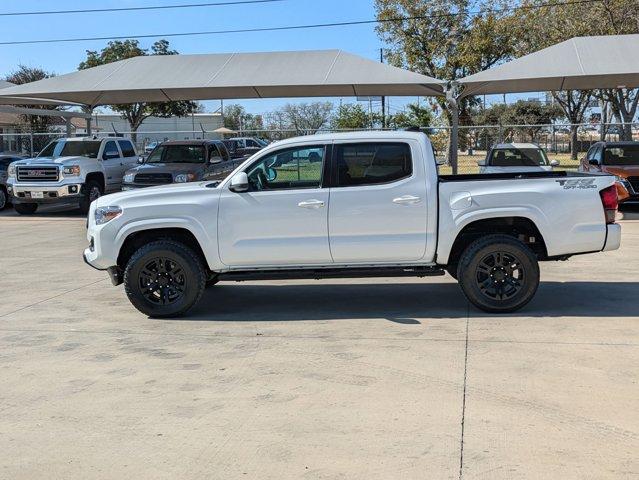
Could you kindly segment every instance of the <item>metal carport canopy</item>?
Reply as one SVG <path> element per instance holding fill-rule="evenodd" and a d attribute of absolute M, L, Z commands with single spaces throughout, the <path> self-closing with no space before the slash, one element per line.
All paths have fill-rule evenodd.
<path fill-rule="evenodd" d="M 158 102 L 173 100 L 353 96 L 423 96 L 442 95 L 444 81 L 377 62 L 338 50 L 318 50 L 312 51 L 150 56 L 136 57 L 1 90 L 0 96 L 29 97 L 79 103 L 91 106 L 140 102 Z"/>
<path fill-rule="evenodd" d="M 489 94 L 593 89 L 626 87 L 631 88 L 639 86 L 639 34 L 577 37 L 571 39 L 459 80 L 459 84 L 463 86 L 462 96 Z"/>

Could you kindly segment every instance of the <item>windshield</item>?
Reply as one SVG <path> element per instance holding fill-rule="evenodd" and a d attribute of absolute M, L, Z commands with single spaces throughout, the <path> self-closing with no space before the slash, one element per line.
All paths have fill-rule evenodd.
<path fill-rule="evenodd" d="M 52 157 L 75 156 L 81 156 L 89 158 L 97 158 L 100 149 L 101 141 L 73 141 L 60 140 L 49 143 L 36 157 Z"/>
<path fill-rule="evenodd" d="M 542 149 L 534 148 L 509 148 L 507 149 L 499 149 L 493 150 L 489 164 L 490 166 L 511 167 L 520 167 L 543 166 L 548 165 L 548 161 L 544 151 Z"/>
<path fill-rule="evenodd" d="M 639 144 L 637 145 L 629 145 L 610 147 L 606 147 L 604 153 L 604 165 L 618 165 L 622 166 L 629 165 L 639 165 Z"/>
<path fill-rule="evenodd" d="M 149 156 L 146 161 L 146 163 L 205 163 L 205 151 L 203 146 L 199 145 L 162 145 L 154 150 Z"/>

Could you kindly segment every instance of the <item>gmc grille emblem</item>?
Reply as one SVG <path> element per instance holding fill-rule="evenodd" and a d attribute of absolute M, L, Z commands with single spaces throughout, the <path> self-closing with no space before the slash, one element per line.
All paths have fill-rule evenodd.
<path fill-rule="evenodd" d="M 26 173 L 30 176 L 44 176 L 45 174 L 45 172 L 41 170 L 30 170 Z"/>

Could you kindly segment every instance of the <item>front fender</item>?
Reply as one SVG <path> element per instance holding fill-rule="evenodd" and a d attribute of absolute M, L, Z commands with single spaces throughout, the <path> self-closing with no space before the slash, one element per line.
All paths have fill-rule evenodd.
<path fill-rule="evenodd" d="M 114 242 L 117 252 L 119 253 L 125 241 L 131 234 L 147 230 L 177 228 L 187 230 L 192 234 L 198 242 L 205 256 L 207 263 L 210 268 L 219 264 L 219 260 L 216 255 L 214 259 L 211 252 L 217 252 L 217 239 L 211 237 L 201 222 L 193 217 L 179 218 L 181 217 L 175 217 L 171 218 L 158 218 L 133 221 L 122 226 L 115 236 Z"/>

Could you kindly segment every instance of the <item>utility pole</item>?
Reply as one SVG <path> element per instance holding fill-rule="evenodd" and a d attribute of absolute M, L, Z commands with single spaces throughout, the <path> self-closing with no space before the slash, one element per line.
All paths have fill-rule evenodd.
<path fill-rule="evenodd" d="M 382 128 L 386 128 L 386 124 L 385 103 L 385 96 L 381 96 L 381 101 L 382 121 Z M 384 64 L 383 52 L 383 48 L 380 48 L 380 62 Z"/>

